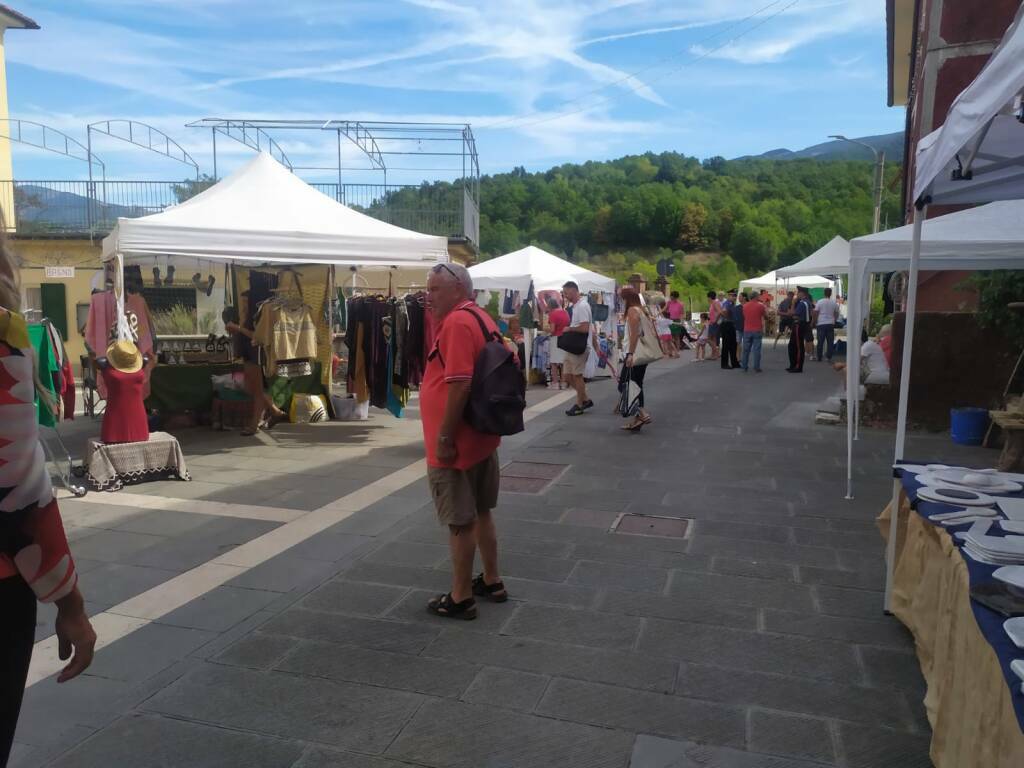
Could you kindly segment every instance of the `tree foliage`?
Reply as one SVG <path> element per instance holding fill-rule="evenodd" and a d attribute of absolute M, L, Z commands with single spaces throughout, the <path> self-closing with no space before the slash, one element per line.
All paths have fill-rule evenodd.
<path fill-rule="evenodd" d="M 619 252 L 679 249 L 688 253 L 707 251 L 729 254 L 743 273 L 761 272 L 802 258 L 838 234 L 848 238 L 869 233 L 872 219 L 872 163 L 859 161 L 771 160 L 757 158 L 729 161 L 717 156 L 703 161 L 674 152 L 623 157 L 614 161 L 562 165 L 536 174 L 517 167 L 513 172 L 484 177 L 481 182 L 481 249 L 485 258 L 543 241 L 569 257 L 583 249 L 597 265 Z M 882 216 L 894 224 L 899 222 L 898 200 L 890 194 Z"/>

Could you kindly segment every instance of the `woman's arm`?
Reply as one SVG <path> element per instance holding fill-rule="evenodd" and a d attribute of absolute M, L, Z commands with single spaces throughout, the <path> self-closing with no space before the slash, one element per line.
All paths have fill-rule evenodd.
<path fill-rule="evenodd" d="M 641 332 L 640 311 L 637 307 L 631 307 L 627 314 L 627 323 L 629 328 L 630 338 L 630 347 L 627 352 L 627 356 L 633 355 L 638 344 Z"/>
<path fill-rule="evenodd" d="M 225 330 L 229 333 L 239 333 L 247 337 L 251 340 L 255 340 L 254 331 L 239 325 L 236 323 L 230 322 L 225 324 Z"/>

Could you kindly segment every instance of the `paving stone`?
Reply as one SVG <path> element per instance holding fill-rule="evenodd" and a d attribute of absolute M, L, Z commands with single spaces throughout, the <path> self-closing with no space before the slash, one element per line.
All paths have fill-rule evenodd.
<path fill-rule="evenodd" d="M 262 609 L 279 597 L 279 593 L 250 589 L 243 589 L 226 586 L 219 586 L 181 607 L 170 612 L 157 621 L 162 624 L 222 632 Z"/>
<path fill-rule="evenodd" d="M 609 589 L 600 599 L 597 609 L 615 614 L 686 621 L 756 630 L 758 625 L 758 610 L 753 607 L 703 599 L 699 596 L 684 595 L 672 596 L 642 594 Z"/>
<path fill-rule="evenodd" d="M 517 552 L 552 557 L 564 557 L 571 548 L 570 542 L 554 541 L 516 536 L 504 535 L 502 522 L 499 518 L 496 522 L 498 529 L 499 555 L 508 552 Z M 413 525 L 399 533 L 398 539 L 405 541 L 416 541 L 445 545 L 447 541 L 447 529 L 434 523 L 426 525 Z"/>
<path fill-rule="evenodd" d="M 620 513 L 616 511 L 598 510 L 583 508 L 569 508 L 561 517 L 559 521 L 567 524 L 589 526 L 605 529 L 609 529 L 618 517 Z"/>
<path fill-rule="evenodd" d="M 374 757 L 347 752 L 341 752 L 314 747 L 308 750 L 299 761 L 292 768 L 409 768 L 410 764 L 405 762 L 399 762 L 378 757 Z"/>
<path fill-rule="evenodd" d="M 257 632 L 242 638 L 215 656 L 214 660 L 220 663 L 266 670 L 270 669 L 292 649 L 298 645 L 301 641 L 295 638 L 266 634 Z"/>
<path fill-rule="evenodd" d="M 880 552 L 884 550 L 884 542 L 877 531 L 862 533 L 850 531 L 815 531 L 799 529 L 794 531 L 797 543 L 816 546 L 831 547 L 839 549 L 860 550 L 871 552 Z"/>
<path fill-rule="evenodd" d="M 837 550 L 837 556 L 840 568 L 845 570 L 860 571 L 869 571 L 884 574 L 885 565 L 884 550 L 877 553 L 848 550 Z"/>
<path fill-rule="evenodd" d="M 119 530 L 161 536 L 174 536 L 189 532 L 201 527 L 210 521 L 210 517 L 200 514 L 170 510 L 139 510 L 137 513 L 111 527 Z"/>
<path fill-rule="evenodd" d="M 631 564 L 641 563 L 651 567 L 671 568 L 690 572 L 707 572 L 710 568 L 711 557 L 705 556 L 696 556 L 684 553 L 688 545 L 688 541 L 678 541 L 678 551 L 654 549 L 648 544 L 646 538 L 621 536 L 615 536 L 602 543 L 580 543 L 575 545 L 572 555 L 574 559 Z"/>
<path fill-rule="evenodd" d="M 571 610 L 539 605 L 526 604 L 519 606 L 504 628 L 504 633 L 513 636 L 526 636 L 553 642 L 617 649 L 632 649 L 640 627 L 640 620 L 636 618 L 582 610 Z"/>
<path fill-rule="evenodd" d="M 335 563 L 366 550 L 373 542 L 372 537 L 351 533 L 341 533 L 324 531 L 286 550 L 291 557 Z"/>
<path fill-rule="evenodd" d="M 676 689 L 677 694 L 737 705 L 752 705 L 778 710 L 846 720 L 872 725 L 886 725 L 895 724 L 908 728 L 913 724 L 913 719 L 899 693 L 844 682 L 815 680 L 807 678 L 698 664 L 681 664 Z"/>
<path fill-rule="evenodd" d="M 477 674 L 478 667 L 451 661 L 425 658 L 364 648 L 303 641 L 275 665 L 274 669 L 306 676 L 374 685 L 386 688 L 411 691 L 437 696 L 457 697 L 462 693 Z"/>
<path fill-rule="evenodd" d="M 164 537 L 159 543 L 122 558 L 119 562 L 180 571 L 185 571 L 207 562 L 221 554 L 279 527 L 279 522 L 231 518 L 211 518 L 208 522 L 178 537 Z"/>
<path fill-rule="evenodd" d="M 573 561 L 512 552 L 499 553 L 499 566 L 503 576 L 511 576 L 538 581 L 542 581 L 560 583 L 565 581 L 575 565 Z M 483 569 L 478 552 L 474 568 L 478 571 Z M 443 567 L 446 571 L 451 569 L 447 561 Z"/>
<path fill-rule="evenodd" d="M 881 593 L 856 589 L 850 589 L 821 585 L 813 586 L 820 612 L 829 615 L 871 619 L 884 619 L 883 600 Z"/>
<path fill-rule="evenodd" d="M 295 738 L 372 753 L 381 753 L 424 699 L 420 695 L 315 678 L 299 678 L 279 672 L 261 672 L 240 668 L 204 664 L 146 702 L 144 709 L 176 717 L 201 720 L 227 727 L 259 732 L 284 738 Z"/>
<path fill-rule="evenodd" d="M 672 691 L 677 665 L 666 659 L 654 658 L 633 653 L 612 652 L 589 648 L 569 646 L 521 638 L 468 633 L 457 627 L 444 630 L 420 655 L 458 660 L 469 660 L 487 666 L 584 679 L 646 690 Z"/>
<path fill-rule="evenodd" d="M 868 684 L 879 687 L 900 689 L 922 697 L 927 690 L 917 657 L 912 650 L 902 651 L 862 646 L 858 650 L 865 667 Z"/>
<path fill-rule="evenodd" d="M 145 715 L 128 715 L 60 757 L 53 765 L 57 768 L 106 768 L 110 766 L 131 766 L 135 768 L 163 768 L 169 766 L 188 766 L 192 768 L 221 768 L 225 766 L 251 766 L 255 768 L 278 768 L 291 765 L 302 753 L 304 746 L 299 743 L 164 717 Z"/>
<path fill-rule="evenodd" d="M 165 537 L 126 531 L 108 530 L 99 529 L 97 532 L 76 541 L 76 553 L 80 552 L 84 557 L 109 563 L 123 563 L 130 562 L 131 557 L 163 541 Z"/>
<path fill-rule="evenodd" d="M 783 544 L 703 535 L 699 535 L 691 543 L 689 553 L 700 555 L 713 555 L 752 560 L 761 560 L 798 565 L 809 565 L 821 567 L 836 567 L 837 552 L 831 549 L 793 544 Z"/>
<path fill-rule="evenodd" d="M 913 639 L 901 623 L 891 617 L 879 619 L 862 619 L 809 614 L 768 609 L 764 613 L 765 622 L 764 629 L 773 632 L 827 638 L 855 643 L 886 646 L 893 646 L 903 649 L 912 647 Z"/>
<path fill-rule="evenodd" d="M 616 564 L 590 561 L 580 561 L 567 579 L 569 583 L 598 587 L 613 587 L 631 591 L 660 593 L 664 591 L 669 572 L 664 569 L 653 568 L 637 565 Z"/>
<path fill-rule="evenodd" d="M 669 587 L 669 593 L 674 596 L 698 596 L 703 599 L 761 607 L 771 607 L 812 610 L 814 604 L 810 587 L 784 582 L 737 576 L 710 574 L 698 574 L 674 571 Z"/>
<path fill-rule="evenodd" d="M 697 520 L 695 524 L 694 537 L 706 535 L 780 543 L 792 543 L 792 529 L 788 527 L 731 522 L 726 522 L 707 520 Z"/>
<path fill-rule="evenodd" d="M 336 573 L 338 568 L 335 563 L 309 559 L 287 550 L 281 554 L 248 570 L 239 576 L 227 582 L 228 586 L 284 593 L 290 592 L 298 588 L 310 588 L 322 582 Z"/>
<path fill-rule="evenodd" d="M 754 710 L 750 716 L 751 727 L 750 748 L 753 751 L 832 763 L 835 759 L 835 753 L 828 725 L 825 720 Z"/>
<path fill-rule="evenodd" d="M 542 603 L 566 606 L 576 608 L 585 608 L 592 607 L 598 593 L 598 589 L 570 584 L 559 584 L 507 577 L 502 577 L 512 601 L 526 601 L 532 603 Z"/>
<path fill-rule="evenodd" d="M 325 583 L 310 593 L 298 603 L 299 607 L 317 611 L 375 616 L 383 614 L 407 592 L 407 588 L 347 581 L 333 580 Z"/>
<path fill-rule="evenodd" d="M 880 591 L 884 588 L 884 569 L 844 570 L 846 569 L 818 568 L 807 566 L 799 566 L 798 569 L 800 582 L 806 584 L 815 584 Z"/>
<path fill-rule="evenodd" d="M 846 763 L 851 768 L 931 768 L 932 763 L 929 757 L 930 735 L 913 735 L 888 729 L 862 726 L 846 723 L 839 723 L 839 736 Z"/>
<path fill-rule="evenodd" d="M 820 768 L 821 764 L 794 760 L 767 755 L 754 754 L 729 748 L 675 740 L 642 734 L 637 736 L 629 768 Z"/>
<path fill-rule="evenodd" d="M 437 635 L 439 630 L 423 625 L 357 617 L 292 608 L 276 616 L 261 627 L 262 631 L 273 634 L 391 651 L 417 654 Z"/>
<path fill-rule="evenodd" d="M 16 740 L 37 747 L 44 747 L 55 743 L 67 732 L 79 726 L 95 729 L 111 723 L 125 710 L 133 706 L 141 695 L 134 695 L 131 683 L 91 675 L 87 672 L 75 679 L 75 685 L 56 685 L 53 679 L 48 679 L 26 689 L 16 732 Z"/>
<path fill-rule="evenodd" d="M 389 564 L 373 563 L 362 560 L 340 574 L 340 578 L 350 581 L 368 582 L 398 586 L 448 591 L 451 586 L 451 578 L 449 574 L 436 569 L 418 568 Z"/>
<path fill-rule="evenodd" d="M 447 546 L 405 541 L 396 541 L 386 543 L 363 557 L 366 562 L 393 564 L 407 566 L 428 568 L 447 564 L 450 554 Z"/>
<path fill-rule="evenodd" d="M 769 579 L 784 581 L 795 581 L 795 567 L 787 564 L 754 560 L 737 559 L 724 557 L 714 557 L 712 561 L 711 570 L 717 573 L 754 578 Z"/>
<path fill-rule="evenodd" d="M 621 732 L 566 723 L 519 713 L 444 700 L 433 700 L 425 703 L 387 751 L 386 756 L 449 768 L 479 768 L 483 766 L 528 766 L 532 768 L 566 768 L 570 766 L 586 766 L 590 768 L 621 768 L 627 763 L 633 736 Z M 473 723 L 470 729 L 452 729 L 452 723 Z"/>
<path fill-rule="evenodd" d="M 539 503 L 530 503 L 534 496 L 523 493 L 515 493 L 508 491 L 500 494 L 498 506 L 494 512 L 498 520 L 534 521 L 552 523 L 557 523 L 564 513 L 565 508 L 562 504 L 543 505 Z M 536 479 L 521 480 L 517 478 L 518 483 L 539 484 L 546 481 Z M 511 486 L 513 479 L 507 479 L 506 485 Z"/>
<path fill-rule="evenodd" d="M 178 571 L 114 563 L 104 563 L 79 577 L 83 594 L 88 595 L 90 601 L 100 604 L 113 606 L 167 581 L 178 575 Z"/>
<path fill-rule="evenodd" d="M 140 682 L 148 679 L 185 657 L 217 636 L 212 632 L 155 623 L 150 623 L 98 651 L 89 670 L 90 674 L 101 677 L 129 682 Z"/>
<path fill-rule="evenodd" d="M 550 542 L 588 543 L 604 543 L 610 535 L 605 531 L 593 527 L 510 519 L 498 522 L 500 527 L 499 538 L 502 532 L 513 536 L 525 538 L 540 539 Z M 660 548 L 675 549 L 680 549 L 680 543 L 673 546 L 663 546 Z"/>
<path fill-rule="evenodd" d="M 509 670 L 486 668 L 481 670 L 461 698 L 467 702 L 530 712 L 535 708 L 548 685 L 550 677 Z"/>
<path fill-rule="evenodd" d="M 426 603 L 440 593 L 422 590 L 412 590 L 387 612 L 387 618 L 417 624 L 422 624 L 438 628 L 450 624 L 452 620 L 429 613 Z M 501 604 L 494 604 L 477 597 L 477 619 L 469 621 L 460 621 L 459 625 L 467 632 L 489 632 L 497 634 L 515 611 L 516 603 L 511 601 Z"/>
<path fill-rule="evenodd" d="M 860 669 L 851 646 L 835 642 L 791 636 L 771 635 L 701 624 L 648 619 L 637 647 L 638 651 L 690 662 L 705 663 L 712 660 L 717 664 L 743 670 L 772 672 L 844 682 L 860 681 Z"/>
<path fill-rule="evenodd" d="M 665 694 L 646 692 L 599 684 L 555 678 L 551 683 L 537 708 L 536 712 L 561 719 L 628 730 L 694 739 L 725 746 L 744 746 L 746 739 L 746 718 L 743 710 Z"/>

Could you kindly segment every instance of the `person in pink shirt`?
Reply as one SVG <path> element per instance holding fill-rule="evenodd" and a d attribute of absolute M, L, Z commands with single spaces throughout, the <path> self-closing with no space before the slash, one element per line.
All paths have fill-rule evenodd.
<path fill-rule="evenodd" d="M 671 291 L 670 298 L 667 303 L 667 307 L 668 316 L 674 324 L 682 321 L 685 311 L 684 305 L 680 300 L 680 295 L 678 291 Z"/>
<path fill-rule="evenodd" d="M 742 356 L 741 360 L 741 367 L 744 372 L 748 371 L 751 356 L 753 356 L 753 362 L 754 372 L 761 373 L 761 356 L 763 337 L 765 331 L 767 315 L 767 307 L 760 298 L 756 297 L 747 301 L 742 305 L 744 321 Z"/>
<path fill-rule="evenodd" d="M 569 314 L 555 298 L 549 298 L 547 304 L 549 311 L 548 320 L 551 339 L 558 339 L 571 322 Z M 565 351 L 557 347 L 557 343 L 553 341 L 549 343 L 549 355 L 550 359 L 549 370 L 549 387 L 553 387 L 557 384 L 559 390 L 563 389 L 562 376 L 562 369 L 565 359 Z"/>

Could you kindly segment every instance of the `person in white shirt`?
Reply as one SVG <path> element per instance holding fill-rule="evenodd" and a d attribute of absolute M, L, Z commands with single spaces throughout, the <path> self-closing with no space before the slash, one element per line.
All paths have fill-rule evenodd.
<path fill-rule="evenodd" d="M 585 375 L 592 321 L 592 313 L 587 296 L 582 295 L 576 282 L 570 281 L 563 286 L 563 294 L 569 303 L 570 323 L 558 341 L 580 342 L 583 350 L 575 355 L 569 348 L 563 347 L 566 352 L 563 372 L 566 382 L 576 390 L 576 401 L 566 414 L 572 416 L 580 415 L 593 406 L 593 401 L 589 398 L 586 390 Z M 583 336 L 582 340 L 574 337 Z"/>
<path fill-rule="evenodd" d="M 835 328 L 839 314 L 839 308 L 837 302 L 832 297 L 832 288 L 824 288 L 824 298 L 816 303 L 814 313 L 816 318 L 817 338 L 816 360 L 820 362 L 825 359 L 831 362 L 834 349 Z"/>

